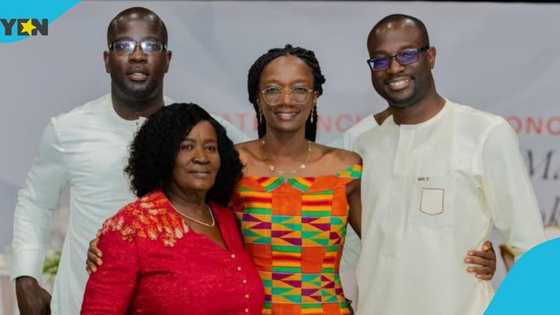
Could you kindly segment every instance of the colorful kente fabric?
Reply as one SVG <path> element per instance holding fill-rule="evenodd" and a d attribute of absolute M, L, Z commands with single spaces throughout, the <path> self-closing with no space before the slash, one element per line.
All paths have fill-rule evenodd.
<path fill-rule="evenodd" d="M 344 297 L 338 272 L 346 231 L 349 207 L 346 196 L 346 185 L 352 181 L 361 177 L 362 165 L 353 165 L 335 175 L 312 177 L 243 177 L 239 184 L 233 207 L 240 221 L 245 244 L 259 272 L 265 288 L 265 304 L 263 314 L 283 315 L 306 314 L 349 314 L 349 308 Z"/>

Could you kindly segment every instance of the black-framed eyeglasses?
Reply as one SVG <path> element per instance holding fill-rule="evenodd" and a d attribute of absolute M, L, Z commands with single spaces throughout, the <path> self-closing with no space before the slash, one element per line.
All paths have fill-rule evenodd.
<path fill-rule="evenodd" d="M 261 93 L 266 104 L 273 106 L 282 103 L 283 88 L 279 86 L 272 86 L 261 89 Z M 289 93 L 291 97 L 292 102 L 297 104 L 301 104 L 306 103 L 309 99 L 310 95 L 315 91 L 311 88 L 294 86 L 289 88 Z"/>
<path fill-rule="evenodd" d="M 372 71 L 380 71 L 387 70 L 390 66 L 393 58 L 395 58 L 399 64 L 403 65 L 408 65 L 417 62 L 419 58 L 420 53 L 426 51 L 431 47 L 425 46 L 420 48 L 410 48 L 404 49 L 393 55 L 381 55 L 375 56 L 367 60 L 368 65 Z"/>
<path fill-rule="evenodd" d="M 166 49 L 166 45 L 157 40 L 153 39 L 144 39 L 139 42 L 131 39 L 122 39 L 113 41 L 109 45 L 109 49 L 117 54 L 122 55 L 129 55 L 133 53 L 139 44 L 143 53 L 147 54 L 158 53 L 163 51 Z"/>

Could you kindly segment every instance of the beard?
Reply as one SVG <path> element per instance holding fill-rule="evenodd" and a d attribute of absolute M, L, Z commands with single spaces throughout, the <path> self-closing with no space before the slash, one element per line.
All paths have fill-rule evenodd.
<path fill-rule="evenodd" d="M 381 97 L 382 97 L 387 101 L 389 106 L 396 109 L 403 109 L 408 108 L 414 106 L 424 99 L 428 93 L 430 89 L 430 78 L 426 76 L 426 77 L 411 76 L 411 80 L 413 81 L 413 85 L 412 90 L 407 93 L 409 95 L 398 95 L 398 91 L 397 93 L 386 90 L 386 87 L 384 81 L 380 86 L 374 85 L 375 89 Z"/>
<path fill-rule="evenodd" d="M 126 100 L 130 101 L 132 106 L 137 106 L 145 101 L 150 99 L 156 96 L 161 89 L 162 83 L 157 81 L 149 79 L 143 82 L 133 82 L 126 79 L 112 77 L 112 89 L 113 93 L 117 93 L 120 97 Z M 142 110 L 145 108 L 137 108 L 137 110 Z"/>

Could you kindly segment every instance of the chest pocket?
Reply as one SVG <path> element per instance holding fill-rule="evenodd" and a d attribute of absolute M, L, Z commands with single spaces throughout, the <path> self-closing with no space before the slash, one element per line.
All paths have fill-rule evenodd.
<path fill-rule="evenodd" d="M 410 223 L 428 228 L 438 228 L 453 227 L 455 223 L 455 213 L 453 205 L 455 197 L 455 177 L 453 172 L 444 172 L 443 174 L 435 176 L 424 176 L 420 175 L 415 178 L 414 191 L 414 197 L 410 206 Z"/>

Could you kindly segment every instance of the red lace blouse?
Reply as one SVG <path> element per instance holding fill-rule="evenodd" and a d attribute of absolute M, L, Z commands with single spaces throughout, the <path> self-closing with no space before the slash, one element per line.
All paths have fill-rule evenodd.
<path fill-rule="evenodd" d="M 262 283 L 252 261 L 245 251 L 232 211 L 211 204 L 212 209 L 227 249 L 224 249 L 204 235 L 198 234 L 189 228 L 173 208 L 163 193 L 154 192 L 128 205 L 104 223 L 100 236 L 98 246 L 103 252 L 103 262 L 98 271 L 90 275 L 85 292 L 81 314 L 156 314 L 160 315 L 173 314 L 261 314 L 264 296 Z"/>

